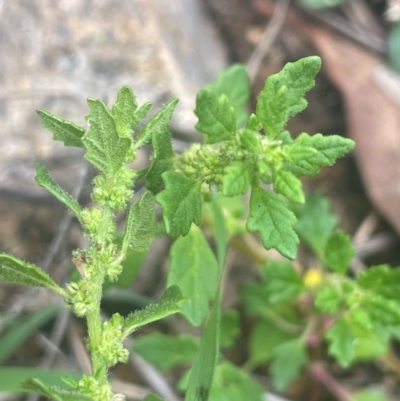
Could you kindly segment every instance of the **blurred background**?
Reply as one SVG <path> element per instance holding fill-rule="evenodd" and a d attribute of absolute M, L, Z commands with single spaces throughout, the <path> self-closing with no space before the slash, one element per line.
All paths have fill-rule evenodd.
<path fill-rule="evenodd" d="M 90 183 L 93 173 L 82 160 L 83 151 L 66 147 L 52 140 L 52 135 L 41 127 L 35 111 L 42 108 L 84 127 L 88 96 L 100 99 L 111 105 L 121 86 L 132 86 L 140 104 L 149 101 L 153 103 L 152 114 L 174 97 L 181 99 L 171 126 L 176 151 L 183 150 L 200 137 L 193 127 L 197 120 L 193 113 L 196 93 L 201 87 L 215 79 L 220 71 L 235 62 L 246 63 L 252 83 L 253 107 L 267 76 L 280 70 L 286 63 L 314 53 L 322 57 L 323 66 L 315 87 L 307 96 L 310 107 L 290 121 L 289 130 L 295 135 L 302 132 L 344 135 L 357 141 L 356 150 L 332 168 L 324 169 L 318 177 L 304 181 L 306 189 L 327 196 L 344 229 L 355 236 L 359 264 L 384 263 L 400 264 L 400 14 L 400 1 L 366 0 L 149 0 L 0 0 L 0 250 L 41 266 L 59 282 L 67 280 L 71 270 L 70 250 L 85 246 L 77 225 L 59 204 L 34 181 L 38 161 L 44 163 L 61 186 L 76 195 L 82 203 L 89 203 Z M 58 301 L 46 292 L 0 283 L 0 384 L 10 380 L 3 367 L 22 366 L 78 370 L 87 370 L 84 345 L 80 339 L 84 329 L 81 323 L 59 308 Z M 145 296 L 156 296 L 163 287 L 170 241 L 166 239 L 153 242 L 154 250 L 143 262 L 147 268 L 142 270 L 132 288 Z M 135 399 L 142 399 L 151 384 L 138 377 L 134 368 L 117 368 L 114 373 L 116 383 Z M 342 380 L 374 380 L 392 391 L 400 381 L 400 363 L 396 367 L 398 376 L 363 367 Z M 247 260 L 235 260 L 238 275 L 227 289 L 229 306 L 235 306 L 235 292 L 245 274 Z M 0 392 L 0 401 L 27 397 Z M 7 322 L 14 319 L 13 327 L 24 327 L 8 336 Z M 294 389 L 290 394 L 293 400 L 305 399 L 301 391 Z M 145 150 L 136 163 L 146 165 L 148 155 Z"/>

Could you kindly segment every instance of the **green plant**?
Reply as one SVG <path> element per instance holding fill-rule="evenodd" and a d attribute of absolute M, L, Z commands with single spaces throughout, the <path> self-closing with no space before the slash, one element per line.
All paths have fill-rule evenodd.
<path fill-rule="evenodd" d="M 246 229 L 251 232 L 258 232 L 265 249 L 275 248 L 283 255 L 292 259 L 296 256 L 298 237 L 294 229 L 297 219 L 291 208 L 292 203 L 304 203 L 305 198 L 299 176 L 316 175 L 322 166 L 331 165 L 354 147 L 353 141 L 334 135 L 330 136 L 301 134 L 294 140 L 284 128 L 289 118 L 308 106 L 303 96 L 314 84 L 314 78 L 320 67 L 320 58 L 310 57 L 286 65 L 282 71 L 269 77 L 257 101 L 256 112 L 247 117 L 244 107 L 249 95 L 247 74 L 244 67 L 237 65 L 220 76 L 219 80 L 198 92 L 195 112 L 199 120 L 196 128 L 204 135 L 205 145 L 196 144 L 181 155 L 174 155 L 168 125 L 178 100 L 172 100 L 140 129 L 140 122 L 150 110 L 149 102 L 139 108 L 132 90 L 127 87 L 122 88 L 113 107 L 109 109 L 99 100 L 89 99 L 88 129 L 83 128 L 45 111 L 38 111 L 43 126 L 52 132 L 55 140 L 60 140 L 67 146 L 77 146 L 86 149 L 85 158 L 100 171 L 93 181 L 92 199 L 93 206 L 85 208 L 55 183 L 42 164 L 37 167 L 36 181 L 67 206 L 77 218 L 90 242 L 89 248 L 76 250 L 72 259 L 80 275 L 79 280 L 62 288 L 38 267 L 6 254 L 0 255 L 0 277 L 5 281 L 49 288 L 62 296 L 76 315 L 86 319 L 88 328 L 88 347 L 92 360 L 92 374 L 77 381 L 71 379 L 65 380 L 69 388 L 50 387 L 40 380 L 30 379 L 23 384 L 24 388 L 58 400 L 85 399 L 105 401 L 124 397 L 112 392 L 107 376 L 108 367 L 128 359 L 128 350 L 123 347 L 123 340 L 138 327 L 180 311 L 193 324 L 198 326 L 208 317 L 187 384 L 186 401 L 207 400 L 212 390 L 213 377 L 231 377 L 238 381 L 245 381 L 240 371 L 227 363 L 216 369 L 219 347 L 223 274 L 228 243 L 227 220 L 224 216 L 224 197 L 239 197 L 251 190 Z M 161 205 L 166 232 L 176 239 L 171 250 L 171 267 L 168 279 L 168 287 L 160 300 L 126 317 L 116 313 L 107 321 L 101 320 L 100 309 L 104 280 L 118 280 L 128 250 L 143 251 L 156 233 L 155 202 Z M 137 172 L 129 167 L 139 149 L 150 143 L 153 148 L 153 156 L 148 168 Z M 208 224 L 217 245 L 215 255 L 199 226 L 207 209 L 213 215 Z M 115 214 L 128 209 L 122 242 L 116 239 Z M 137 202 L 132 202 L 134 183 L 143 178 L 147 189 Z M 158 396 L 149 396 L 146 400 L 157 400 Z"/>

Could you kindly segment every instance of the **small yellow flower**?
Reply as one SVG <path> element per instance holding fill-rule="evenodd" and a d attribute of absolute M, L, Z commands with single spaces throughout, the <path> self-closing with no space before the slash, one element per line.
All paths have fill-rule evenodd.
<path fill-rule="evenodd" d="M 322 281 L 323 277 L 323 275 L 320 269 L 315 268 L 312 268 L 308 269 L 303 278 L 305 286 L 308 287 L 312 287 L 317 285 Z"/>

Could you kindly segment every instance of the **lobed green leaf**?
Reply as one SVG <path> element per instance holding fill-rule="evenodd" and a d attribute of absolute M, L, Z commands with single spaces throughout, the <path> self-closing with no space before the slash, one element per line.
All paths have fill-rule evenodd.
<path fill-rule="evenodd" d="M 288 200 L 292 202 L 301 204 L 305 202 L 305 198 L 303 190 L 301 181 L 293 174 L 284 170 L 280 170 L 273 175 L 273 180 L 274 190 L 279 193 L 285 196 Z"/>
<path fill-rule="evenodd" d="M 34 287 L 46 287 L 63 296 L 64 294 L 64 290 L 56 284 L 50 276 L 38 267 L 32 264 L 23 261 L 11 255 L 2 253 L 0 256 L 0 278 L 5 282 L 12 282 Z"/>
<path fill-rule="evenodd" d="M 140 132 L 137 143 L 134 144 L 136 150 L 142 145 L 150 143 L 154 136 L 159 134 L 163 132 L 171 119 L 179 100 L 177 99 L 173 99 L 167 104 L 149 120 Z"/>
<path fill-rule="evenodd" d="M 352 245 L 350 236 L 346 234 L 343 230 L 336 230 L 328 239 L 325 248 L 324 256 L 322 261 L 325 266 L 334 271 L 340 274 L 344 274 L 347 270 L 349 266 L 351 260 L 355 252 L 355 249 Z"/>
<path fill-rule="evenodd" d="M 44 110 L 38 110 L 37 113 L 41 121 L 42 126 L 48 130 L 53 134 L 53 139 L 57 141 L 62 141 L 65 146 L 85 147 L 82 138 L 85 133 L 85 129 L 80 127 L 69 121 L 61 118 L 50 113 Z"/>
<path fill-rule="evenodd" d="M 229 100 L 230 104 L 234 107 L 237 118 L 237 126 L 240 127 L 247 121 L 248 113 L 245 108 L 246 103 L 249 101 L 250 95 L 250 84 L 246 66 L 242 64 L 233 64 L 231 67 L 221 72 L 214 83 L 210 87 L 219 95 L 226 95 Z"/>
<path fill-rule="evenodd" d="M 150 191 L 146 191 L 138 201 L 132 204 L 129 211 L 126 224 L 125 235 L 123 242 L 123 249 L 126 250 L 129 248 L 135 251 L 145 251 L 148 249 L 150 240 L 153 236 L 156 230 L 155 212 L 154 203 L 154 196 Z"/>
<path fill-rule="evenodd" d="M 138 106 L 135 96 L 132 90 L 129 86 L 125 86 L 120 89 L 117 95 L 117 100 L 112 109 L 112 114 L 114 118 L 116 127 L 118 132 L 121 137 L 126 137 L 130 138 L 136 129 L 138 125 L 139 121 L 136 115 L 136 111 Z"/>
<path fill-rule="evenodd" d="M 268 293 L 269 302 L 274 303 L 285 301 L 290 301 L 296 298 L 304 289 L 303 280 L 300 274 L 295 269 L 293 265 L 288 261 L 279 262 L 271 260 L 261 267 L 261 271 L 265 281 L 265 287 Z"/>
<path fill-rule="evenodd" d="M 308 359 L 304 345 L 298 338 L 290 340 L 279 345 L 272 351 L 271 374 L 275 388 L 281 391 L 285 390 L 290 383 L 298 376 L 302 369 L 307 363 Z"/>
<path fill-rule="evenodd" d="M 330 342 L 328 351 L 330 355 L 334 356 L 339 363 L 344 367 L 348 367 L 354 358 L 356 341 L 357 339 L 346 317 L 339 317 L 326 333 L 325 336 Z"/>
<path fill-rule="evenodd" d="M 163 216 L 167 232 L 173 237 L 183 236 L 187 235 L 192 224 L 200 225 L 202 217 L 200 185 L 194 180 L 185 176 L 179 172 L 168 171 L 161 174 L 166 188 L 156 196 L 156 201 L 163 207 Z"/>
<path fill-rule="evenodd" d="M 132 138 L 122 137 L 118 133 L 115 121 L 104 103 L 99 100 L 92 99 L 88 99 L 88 103 L 91 111 L 87 117 L 89 127 L 82 139 L 87 151 L 85 158 L 100 170 L 105 173 L 114 173 L 121 168 L 125 161 L 125 158 L 132 145 Z"/>
<path fill-rule="evenodd" d="M 275 248 L 284 256 L 293 259 L 295 258 L 297 251 L 298 238 L 292 226 L 296 223 L 296 216 L 286 207 L 284 198 L 278 195 L 265 190 L 259 187 L 253 187 L 250 200 L 250 211 L 247 223 L 247 229 L 250 231 L 255 231 L 259 232 L 263 244 L 266 249 Z"/>
<path fill-rule="evenodd" d="M 363 289 L 374 292 L 388 299 L 400 301 L 400 268 L 398 267 L 394 268 L 388 265 L 381 265 L 377 266 L 373 266 L 368 269 L 363 271 L 357 278 L 357 282 Z"/>
<path fill-rule="evenodd" d="M 333 285 L 325 284 L 317 293 L 315 300 L 315 306 L 322 312 L 330 313 L 332 314 L 337 311 L 340 304 L 341 299 L 341 295 L 337 288 Z"/>
<path fill-rule="evenodd" d="M 299 60 L 293 63 L 287 63 L 281 71 L 276 74 L 270 76 L 267 80 L 264 88 L 258 97 L 256 111 L 257 116 L 269 138 L 273 138 L 280 133 L 289 118 L 306 108 L 307 102 L 304 98 L 304 94 L 314 86 L 314 79 L 321 66 L 321 59 L 316 56 L 311 56 Z"/>
<path fill-rule="evenodd" d="M 224 173 L 222 181 L 222 191 L 223 195 L 233 197 L 231 196 L 242 195 L 247 192 L 250 185 L 250 169 L 248 165 L 242 162 L 238 161 L 234 161 L 224 169 Z"/>
<path fill-rule="evenodd" d="M 303 175 L 307 176 L 317 174 L 322 166 L 332 166 L 338 158 L 343 156 L 354 148 L 355 144 L 352 140 L 338 136 L 339 135 L 324 136 L 320 134 L 316 134 L 311 136 L 305 133 L 301 133 L 294 141 L 292 146 L 310 149 L 310 156 L 306 158 L 302 157 L 297 159 L 292 157 L 292 161 L 287 161 L 284 168 L 299 176 Z M 314 154 L 311 153 L 311 149 L 314 149 Z"/>
<path fill-rule="evenodd" d="M 187 319 L 195 326 L 199 326 L 203 321 L 207 315 L 209 308 L 209 302 L 215 296 L 216 282 L 218 275 L 218 263 L 203 234 L 199 228 L 193 226 L 188 235 L 177 239 L 172 246 L 170 252 L 170 269 L 168 277 L 168 285 L 178 285 L 182 290 L 182 294 L 186 299 L 181 303 L 182 312 Z"/>
<path fill-rule="evenodd" d="M 206 88 L 199 91 L 197 95 L 195 113 L 200 121 L 194 127 L 205 136 L 205 143 L 212 144 L 233 138 L 236 132 L 236 117 L 235 110 L 232 106 L 227 96 L 223 94 L 219 95 L 213 90 L 209 88 Z"/>
<path fill-rule="evenodd" d="M 46 168 L 43 164 L 39 163 L 36 168 L 37 174 L 35 178 L 39 185 L 45 188 L 54 196 L 63 203 L 79 218 L 81 208 L 79 204 L 75 198 L 71 195 L 62 189 L 51 177 L 48 172 Z"/>

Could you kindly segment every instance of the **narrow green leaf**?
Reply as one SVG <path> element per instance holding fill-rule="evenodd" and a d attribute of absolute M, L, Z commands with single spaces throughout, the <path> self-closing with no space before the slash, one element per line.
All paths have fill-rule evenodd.
<path fill-rule="evenodd" d="M 187 299 L 181 303 L 182 312 L 187 319 L 195 326 L 199 326 L 207 316 L 209 301 L 214 298 L 218 273 L 218 264 L 214 255 L 201 230 L 194 225 L 188 235 L 177 239 L 171 247 L 170 258 L 171 263 L 168 278 L 168 285 L 177 285 L 182 289 L 183 296 Z"/>
<path fill-rule="evenodd" d="M 283 69 L 276 74 L 270 76 L 267 80 L 264 88 L 261 92 L 257 102 L 256 114 L 260 122 L 261 122 L 268 137 L 272 138 L 279 134 L 290 117 L 305 109 L 308 103 L 304 98 L 304 94 L 314 86 L 314 78 L 321 66 L 321 59 L 316 56 L 310 56 L 299 60 L 293 63 L 287 63 Z"/>
<path fill-rule="evenodd" d="M 65 146 L 69 146 L 84 147 L 84 142 L 83 144 L 82 138 L 85 133 L 85 129 L 80 127 L 69 121 L 63 119 L 48 112 L 44 110 L 38 110 L 37 113 L 41 121 L 42 126 L 48 130 L 53 134 L 53 139 L 58 141 L 62 141 Z"/>
<path fill-rule="evenodd" d="M 268 293 L 268 298 L 271 303 L 276 303 L 284 301 L 290 301 L 294 299 L 303 291 L 304 287 L 302 278 L 289 261 L 284 261 L 280 262 L 270 259 L 261 269 L 265 282 L 265 287 Z"/>
<path fill-rule="evenodd" d="M 171 119 L 177 105 L 179 99 L 173 99 L 166 105 L 148 121 L 139 134 L 138 141 L 134 144 L 136 150 L 141 146 L 150 142 L 154 136 L 163 132 Z"/>
<path fill-rule="evenodd" d="M 153 157 L 150 168 L 148 170 L 146 176 L 146 188 L 150 190 L 154 195 L 161 191 L 164 184 L 162 178 L 162 174 L 172 168 L 174 155 L 169 128 L 166 125 L 165 128 L 154 134 L 152 139 L 153 153 Z"/>
<path fill-rule="evenodd" d="M 121 137 L 118 133 L 114 119 L 107 108 L 104 103 L 99 100 L 92 99 L 88 99 L 88 103 L 91 111 L 87 117 L 89 127 L 82 139 L 87 151 L 85 158 L 100 170 L 105 173 L 114 173 L 121 168 L 124 163 L 127 153 L 131 147 L 132 143 L 132 138 Z"/>
<path fill-rule="evenodd" d="M 79 380 L 82 375 L 77 372 L 69 372 L 53 370 L 47 370 L 34 367 L 14 367 L 8 366 L 6 367 L 0 367 L 0 392 L 8 392 L 17 393 L 23 391 L 20 386 L 22 382 L 30 378 L 34 377 L 47 383 L 52 386 L 58 386 L 62 384 L 60 377 L 66 375 L 74 379 Z"/>
<path fill-rule="evenodd" d="M 30 315 L 21 317 L 16 321 L 15 325 L 7 330 L 0 338 L 0 363 L 4 361 L 35 331 L 45 323 L 55 316 L 60 310 L 60 305 L 52 305 L 32 313 Z"/>
<path fill-rule="evenodd" d="M 271 374 L 275 388 L 281 391 L 285 390 L 290 383 L 298 376 L 302 368 L 306 365 L 308 360 L 305 348 L 302 342 L 298 338 L 290 340 L 277 346 L 273 351 L 271 366 Z"/>
<path fill-rule="evenodd" d="M 338 136 L 339 135 L 324 136 L 320 134 L 316 134 L 311 136 L 303 132 L 301 135 L 297 137 L 293 143 L 295 147 L 306 148 L 311 148 L 315 150 L 315 153 L 306 158 L 298 158 L 298 160 L 293 162 L 289 161 L 285 162 L 285 169 L 289 170 L 297 176 L 305 175 L 306 176 L 317 174 L 322 166 L 332 166 L 338 158 L 343 156 L 354 148 L 355 144 L 352 140 Z"/>
<path fill-rule="evenodd" d="M 127 219 L 122 249 L 125 251 L 129 248 L 135 251 L 144 251 L 148 249 L 149 245 L 149 240 L 153 237 L 156 230 L 155 214 L 154 201 L 154 197 L 150 191 L 146 191 L 138 201 L 132 204 L 129 211 Z"/>
<path fill-rule="evenodd" d="M 217 143 L 234 137 L 236 130 L 236 116 L 235 111 L 226 95 L 219 95 L 213 90 L 209 88 L 204 88 L 198 92 L 196 100 L 196 106 L 195 113 L 200 121 L 194 127 L 205 136 L 205 142 L 211 144 Z"/>
<path fill-rule="evenodd" d="M 392 267 L 388 265 L 379 265 L 377 266 L 373 266 L 366 270 L 365 270 L 358 276 L 357 281 L 362 288 L 366 290 L 372 291 L 386 298 L 400 301 L 400 267 Z"/>
<path fill-rule="evenodd" d="M 152 334 L 139 336 L 135 338 L 133 345 L 133 350 L 140 355 L 146 360 L 154 365 L 158 368 L 164 371 L 184 363 L 191 363 L 194 359 L 199 346 L 199 338 L 187 334 L 173 335 L 168 335 L 158 332 Z"/>
<path fill-rule="evenodd" d="M 159 300 L 136 312 L 128 316 L 125 321 L 123 337 L 126 337 L 139 327 L 157 320 L 162 319 L 170 315 L 181 311 L 180 303 L 185 299 L 181 291 L 177 285 L 173 285 L 168 287 L 163 295 Z"/>
<path fill-rule="evenodd" d="M 241 126 L 247 121 L 248 113 L 245 108 L 246 103 L 249 101 L 250 95 L 250 83 L 245 64 L 233 64 L 232 66 L 220 73 L 216 81 L 210 87 L 219 95 L 225 94 L 229 100 L 231 105 L 234 107 L 237 118 L 237 124 L 239 128 Z"/>
<path fill-rule="evenodd" d="M 247 229 L 250 231 L 255 231 L 259 232 L 263 244 L 267 249 L 274 248 L 278 250 L 283 256 L 294 259 L 297 252 L 298 237 L 292 227 L 296 222 L 296 217 L 285 205 L 285 200 L 280 196 L 267 191 L 259 187 L 253 187 L 250 200 L 250 213 L 247 222 Z"/>
<path fill-rule="evenodd" d="M 37 379 L 29 379 L 20 385 L 22 389 L 34 392 L 54 400 L 59 401 L 94 401 L 93 399 L 75 391 L 60 387 L 50 386 Z"/>
<path fill-rule="evenodd" d="M 230 164 L 224 169 L 224 173 L 222 181 L 222 193 L 226 196 L 234 196 L 244 194 L 247 192 L 250 185 L 250 170 L 248 165 L 239 161 L 235 161 Z"/>
<path fill-rule="evenodd" d="M 50 276 L 38 267 L 32 264 L 23 261 L 11 255 L 2 253 L 0 256 L 0 278 L 5 282 L 12 282 L 34 287 L 46 287 L 54 291 L 62 296 L 64 295 L 64 290 L 56 284 Z"/>
<path fill-rule="evenodd" d="M 180 173 L 171 171 L 167 171 L 162 174 L 166 189 L 156 196 L 156 201 L 163 207 L 163 216 L 167 232 L 173 237 L 184 236 L 188 233 L 193 223 L 200 225 L 202 217 L 200 184 L 192 179 L 187 177 Z"/>
<path fill-rule="evenodd" d="M 346 234 L 343 230 L 337 230 L 329 237 L 325 247 L 325 251 L 323 259 L 323 264 L 332 270 L 338 273 L 343 274 L 347 271 L 351 260 L 355 252 L 355 248 L 351 244 L 351 240 L 350 236 Z"/>
<path fill-rule="evenodd" d="M 43 164 L 39 163 L 36 168 L 37 174 L 35 178 L 39 185 L 45 188 L 54 196 L 63 203 L 79 218 L 81 208 L 79 204 L 75 198 L 71 195 L 62 189 L 51 177 L 48 172 L 46 168 Z"/>
<path fill-rule="evenodd" d="M 305 241 L 318 255 L 322 255 L 324 249 L 329 238 L 337 224 L 337 217 L 331 212 L 329 200 L 317 194 L 307 195 L 306 203 L 303 205 L 294 205 L 294 212 L 298 220 L 295 229 L 301 239 Z"/>
<path fill-rule="evenodd" d="M 135 96 L 132 90 L 129 86 L 125 86 L 121 88 L 117 95 L 117 100 L 112 109 L 112 114 L 115 120 L 115 124 L 118 132 L 121 137 L 129 137 L 133 134 L 137 127 L 139 121 L 136 115 L 136 110 L 138 106 Z"/>
<path fill-rule="evenodd" d="M 285 196 L 288 200 L 292 202 L 301 204 L 305 202 L 305 198 L 301 182 L 296 176 L 289 172 L 284 170 L 279 170 L 273 177 L 274 190 L 279 193 Z"/>
<path fill-rule="evenodd" d="M 337 319 L 331 328 L 326 332 L 325 337 L 330 341 L 329 350 L 329 354 L 335 357 L 338 362 L 344 367 L 348 367 L 354 358 L 354 354 L 356 342 L 357 339 L 353 333 L 352 329 L 345 316 Z"/>
<path fill-rule="evenodd" d="M 149 102 L 146 102 L 140 107 L 139 108 L 136 112 L 136 117 L 137 115 L 138 120 L 140 120 L 144 119 L 147 115 L 152 106 L 153 105 Z"/>

